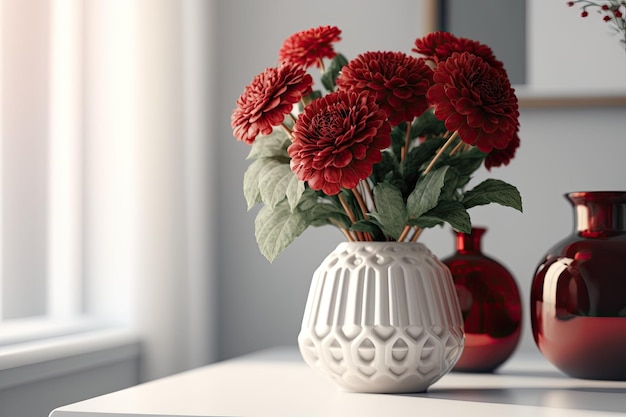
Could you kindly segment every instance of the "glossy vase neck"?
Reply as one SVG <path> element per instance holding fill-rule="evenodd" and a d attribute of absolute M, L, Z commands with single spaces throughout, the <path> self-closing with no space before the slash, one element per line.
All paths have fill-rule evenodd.
<path fill-rule="evenodd" d="M 599 237 L 616 234 L 621 234 L 626 232 L 626 191 L 604 192 L 597 191 L 595 192 L 578 192 L 570 193 L 565 196 L 573 206 L 575 221 L 574 226 L 577 233 L 584 237 Z"/>
<path fill-rule="evenodd" d="M 482 236 L 487 232 L 486 228 L 472 227 L 470 235 L 465 233 L 457 231 L 452 231 L 456 236 L 456 249 L 458 253 L 477 253 L 481 252 L 481 242 Z"/>

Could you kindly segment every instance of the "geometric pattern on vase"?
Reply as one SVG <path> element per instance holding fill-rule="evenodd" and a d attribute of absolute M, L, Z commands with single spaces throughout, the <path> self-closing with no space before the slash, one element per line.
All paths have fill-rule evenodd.
<path fill-rule="evenodd" d="M 332 380 L 341 388 L 348 391 L 385 393 L 422 392 L 452 369 L 461 355 L 464 342 L 463 321 L 450 271 L 422 243 L 374 242 L 343 242 L 324 260 L 313 276 L 298 341 L 302 356 L 307 364 Z"/>

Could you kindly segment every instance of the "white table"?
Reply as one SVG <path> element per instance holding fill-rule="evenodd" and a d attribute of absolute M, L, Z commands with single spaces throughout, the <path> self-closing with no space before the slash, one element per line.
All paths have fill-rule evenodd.
<path fill-rule="evenodd" d="M 303 363 L 296 348 L 276 348 L 218 363 L 56 409 L 51 413 L 50 417 L 110 417 L 235 416 L 241 417 L 356 416 L 360 417 L 379 416 L 491 417 L 533 416 L 550 417 L 591 417 L 626 416 L 626 382 L 580 380 L 568 377 L 560 373 L 538 354 L 529 356 L 517 354 L 494 374 L 449 373 L 431 387 L 427 393 L 395 395 L 348 393 L 341 391 Z"/>

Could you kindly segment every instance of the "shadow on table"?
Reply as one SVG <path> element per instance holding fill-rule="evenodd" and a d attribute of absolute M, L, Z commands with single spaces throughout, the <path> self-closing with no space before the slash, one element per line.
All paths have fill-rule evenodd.
<path fill-rule="evenodd" d="M 548 387 L 535 387 L 495 388 L 470 388 L 456 389 L 432 387 L 427 393 L 409 394 L 409 396 L 452 400 L 523 405 L 546 407 L 626 413 L 626 388 L 578 387 L 566 387 L 562 388 Z"/>

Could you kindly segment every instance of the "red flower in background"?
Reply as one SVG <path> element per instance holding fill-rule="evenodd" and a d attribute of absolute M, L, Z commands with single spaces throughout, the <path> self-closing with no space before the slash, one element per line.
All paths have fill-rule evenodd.
<path fill-rule="evenodd" d="M 294 125 L 293 134 L 293 142 L 288 149 L 291 159 L 291 168 L 299 179 L 307 182 L 312 189 L 321 190 L 328 195 L 337 195 L 342 188 L 352 189 L 363 179 L 367 178 L 372 172 L 372 166 L 382 160 L 382 151 L 391 145 L 390 135 L 391 127 L 387 121 L 385 112 L 379 109 L 372 95 L 352 93 L 339 91 L 316 100 L 306 107 Z"/>
<path fill-rule="evenodd" d="M 513 136 L 507 147 L 503 149 L 499 149 L 495 148 L 486 156 L 484 163 L 486 169 L 490 171 L 492 167 L 498 167 L 503 165 L 507 165 L 514 157 L 517 149 L 520 145 L 520 140 L 517 130 Z"/>
<path fill-rule="evenodd" d="M 496 58 L 491 48 L 479 42 L 465 38 L 456 36 L 448 32 L 438 31 L 429 34 L 421 38 L 416 39 L 415 46 L 412 51 L 420 54 L 437 63 L 451 57 L 454 52 L 468 52 L 480 57 L 490 65 L 498 69 L 504 69 L 503 63 Z"/>
<path fill-rule="evenodd" d="M 341 40 L 340 36 L 341 32 L 340 29 L 334 26 L 321 26 L 296 33 L 287 38 L 279 51 L 279 60 L 284 63 L 293 63 L 307 68 L 315 65 L 316 67 L 321 68 L 323 58 L 327 58 L 331 59 L 336 56 L 332 43 Z"/>
<path fill-rule="evenodd" d="M 451 57 L 438 65 L 433 75 L 434 83 L 426 95 L 435 108 L 434 113 L 438 119 L 444 121 L 446 127 L 450 132 L 457 131 L 463 142 L 477 146 L 482 152 L 489 152 L 494 148 L 503 149 L 508 145 L 518 125 L 519 113 L 517 99 L 505 72 L 494 68 L 478 56 L 466 52 L 464 53 L 453 53 Z"/>
<path fill-rule="evenodd" d="M 570 7 L 577 5 L 581 8 L 580 16 L 586 18 L 590 15 L 588 11 L 596 9 L 595 10 L 605 23 L 609 24 L 618 36 L 618 40 L 622 47 L 626 48 L 626 1 L 622 0 L 605 0 L 601 1 L 581 0 L 576 0 L 574 1 L 568 1 L 566 4 Z"/>
<path fill-rule="evenodd" d="M 368 52 L 360 55 L 343 68 L 337 80 L 337 84 L 340 89 L 359 92 L 366 91 L 374 95 L 379 106 L 386 112 L 390 122 L 394 126 L 404 121 L 410 121 L 424 112 L 429 106 L 425 96 L 426 91 L 432 84 L 432 71 L 423 61 L 399 52 Z"/>
<path fill-rule="evenodd" d="M 259 134 L 267 135 L 271 133 L 274 126 L 278 126 L 283 122 L 285 115 L 291 112 L 294 104 L 299 102 L 304 96 L 312 91 L 313 78 L 303 69 L 295 64 L 288 64 L 278 67 L 269 68 L 256 76 L 250 84 L 246 86 L 243 93 L 237 101 L 237 107 L 231 115 L 231 124 L 234 135 L 238 140 L 251 144 Z"/>

